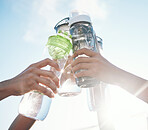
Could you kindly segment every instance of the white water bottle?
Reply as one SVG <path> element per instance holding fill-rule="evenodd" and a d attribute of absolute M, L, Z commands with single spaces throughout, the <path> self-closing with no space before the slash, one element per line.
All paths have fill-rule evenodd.
<path fill-rule="evenodd" d="M 70 30 L 70 34 L 72 35 L 73 51 L 74 52 L 80 49 L 85 48 L 92 50 L 96 52 L 98 52 L 99 51 L 96 45 L 96 36 L 94 31 L 93 28 L 90 17 L 89 15 L 83 12 L 76 11 L 72 11 L 71 14 L 69 22 Z M 85 77 L 87 76 L 83 77 L 76 78 L 77 85 L 82 88 L 94 87 L 95 86 L 100 83 L 97 80 L 91 77 Z M 78 70 L 81 71 L 85 71 L 83 70 Z M 84 56 L 83 54 L 82 56 Z"/>

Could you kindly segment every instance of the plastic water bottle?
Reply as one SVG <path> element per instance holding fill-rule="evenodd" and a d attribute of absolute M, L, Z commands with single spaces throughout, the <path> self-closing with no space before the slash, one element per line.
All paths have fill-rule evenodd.
<path fill-rule="evenodd" d="M 22 99 L 19 106 L 19 114 L 22 114 L 23 116 L 37 120 L 41 120 L 41 121 L 45 119 L 49 111 L 51 105 L 52 99 L 43 94 L 38 92 L 39 91 L 32 91 L 30 92 L 25 94 Z"/>
<path fill-rule="evenodd" d="M 51 36 L 49 37 L 47 45 L 49 53 L 53 60 L 55 60 L 58 64 L 61 70 L 61 72 L 57 72 L 53 67 L 52 70 L 53 71 L 55 71 L 60 80 L 60 86 L 58 89 L 58 94 L 63 97 L 67 97 L 74 96 L 78 95 L 81 91 L 81 90 L 77 85 L 75 82 L 75 79 L 74 74 L 72 71 L 71 64 L 72 60 L 73 59 L 69 57 L 72 55 L 72 45 L 71 36 L 69 33 L 69 28 L 68 23 L 69 18 L 65 18 L 56 24 L 55 29 L 57 33 L 57 35 Z"/>
<path fill-rule="evenodd" d="M 92 50 L 96 52 L 99 51 L 96 45 L 96 36 L 94 31 L 93 28 L 89 15 L 83 12 L 76 11 L 72 11 L 71 14 L 69 22 L 70 30 L 70 34 L 72 35 L 73 51 L 74 52 L 80 49 L 85 48 Z M 76 78 L 77 85 L 82 88 L 92 87 L 96 86 L 99 82 L 95 79 L 91 77 L 79 77 L 81 78 Z M 83 71 L 85 70 L 81 70 L 79 71 Z M 83 55 L 82 55 L 83 57 L 85 56 Z"/>

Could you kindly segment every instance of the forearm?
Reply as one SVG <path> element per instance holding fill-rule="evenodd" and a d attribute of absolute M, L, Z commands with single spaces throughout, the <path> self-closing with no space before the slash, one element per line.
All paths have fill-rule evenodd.
<path fill-rule="evenodd" d="M 128 72 L 121 69 L 117 67 L 114 67 L 113 65 L 113 75 L 116 75 L 112 77 L 113 79 L 112 81 L 114 82 L 112 83 L 121 87 L 126 90 L 132 94 L 134 94 L 138 92 L 143 86 L 143 85 L 148 81 L 144 79 Z M 138 97 L 146 102 L 148 102 L 148 89 L 145 89 L 144 91 L 137 95 L 137 97 Z"/>
<path fill-rule="evenodd" d="M 115 84 L 122 87 L 124 89 L 130 92 L 130 93 L 135 94 L 140 87 L 141 86 L 146 82 L 146 80 L 135 75 L 121 69 L 116 67 L 115 69 L 114 67 L 114 71 L 113 74 L 116 75 L 112 78 L 116 78 L 112 80 L 116 82 L 113 83 Z"/>
<path fill-rule="evenodd" d="M 5 80 L 7 81 L 0 82 L 0 100 L 1 100 L 11 95 L 13 95 L 13 91 L 11 85 L 11 80 Z"/>
<path fill-rule="evenodd" d="M 18 115 L 9 128 L 9 130 L 29 130 L 35 122 L 35 120 L 30 118 L 28 118 L 20 114 L 21 115 Z"/>

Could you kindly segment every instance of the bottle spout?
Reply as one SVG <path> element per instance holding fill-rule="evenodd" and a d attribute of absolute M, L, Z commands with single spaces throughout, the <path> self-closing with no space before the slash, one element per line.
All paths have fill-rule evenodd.
<path fill-rule="evenodd" d="M 75 23 L 79 22 L 83 22 L 81 21 L 91 23 L 91 19 L 88 13 L 87 13 L 83 11 L 76 10 L 72 10 L 70 13 L 70 15 L 69 26 L 70 26 Z"/>

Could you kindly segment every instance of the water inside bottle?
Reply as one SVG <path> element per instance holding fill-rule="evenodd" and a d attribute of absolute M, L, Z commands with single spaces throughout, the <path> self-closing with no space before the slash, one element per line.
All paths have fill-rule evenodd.
<path fill-rule="evenodd" d="M 45 95 L 42 94 L 36 91 L 32 91 L 30 92 L 25 94 L 19 106 L 19 113 L 27 117 L 37 120 L 44 120 L 46 117 L 48 113 L 51 103 L 52 99 L 51 99 Z"/>
<path fill-rule="evenodd" d="M 92 28 L 91 24 L 87 23 L 77 23 L 75 24 L 71 27 L 70 32 L 72 36 L 73 48 L 73 52 L 74 52 L 80 49 L 85 48 L 95 51 L 96 51 L 96 40 L 94 36 L 93 28 Z M 95 85 L 98 84 L 98 81 L 95 79 L 91 77 L 79 77 L 81 78 L 76 78 L 76 82 L 79 87 L 84 88 L 97 86 Z M 84 71 L 84 70 L 80 70 L 75 73 L 82 71 Z M 81 55 L 84 56 L 85 58 L 85 55 Z"/>

